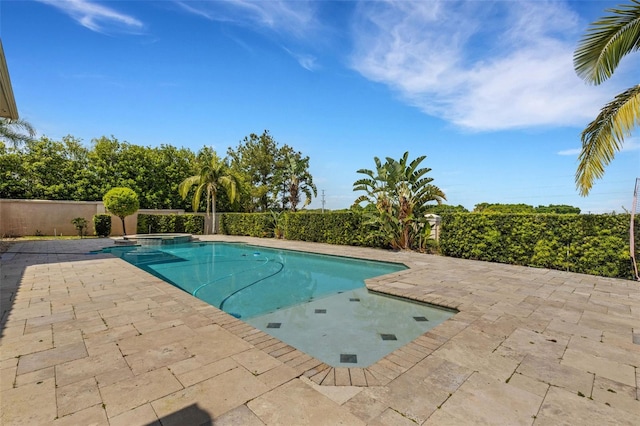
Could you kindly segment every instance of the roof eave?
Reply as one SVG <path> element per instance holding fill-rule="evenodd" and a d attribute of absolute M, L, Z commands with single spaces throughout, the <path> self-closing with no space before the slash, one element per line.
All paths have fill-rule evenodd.
<path fill-rule="evenodd" d="M 8 118 L 16 121 L 19 117 L 10 79 L 3 48 L 1 40 L 0 41 L 0 117 Z"/>

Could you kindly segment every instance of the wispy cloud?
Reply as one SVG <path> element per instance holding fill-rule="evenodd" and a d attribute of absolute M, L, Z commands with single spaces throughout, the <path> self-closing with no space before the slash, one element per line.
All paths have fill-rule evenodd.
<path fill-rule="evenodd" d="M 640 138 L 634 137 L 633 138 L 629 138 L 625 140 L 621 150 L 621 152 L 625 152 L 634 151 L 640 150 Z"/>
<path fill-rule="evenodd" d="M 563 155 L 572 156 L 570 157 L 576 156 L 579 154 L 580 154 L 581 149 L 579 148 L 572 148 L 570 149 L 565 149 L 561 151 L 558 151 L 558 155 Z"/>
<path fill-rule="evenodd" d="M 636 151 L 640 150 L 640 138 L 636 137 L 632 137 L 625 139 L 622 145 L 620 152 L 629 152 Z M 558 155 L 567 156 L 576 156 L 580 154 L 581 150 L 580 148 L 570 149 L 562 150 L 557 153 Z"/>
<path fill-rule="evenodd" d="M 310 36 L 322 26 L 316 15 L 316 3 L 305 1 L 290 1 L 274 0 L 264 1 L 242 0 L 203 0 L 196 2 L 190 2 L 182 0 L 175 0 L 175 3 L 187 12 L 212 21 L 223 22 L 254 30 L 261 33 L 270 34 L 280 38 L 282 44 L 307 45 Z M 317 58 L 311 54 L 299 52 L 304 48 L 292 48 L 282 46 L 284 50 L 294 58 L 303 68 L 312 71 L 318 69 Z M 245 44 L 241 43 L 238 39 L 234 39 L 246 48 L 249 47 Z"/>
<path fill-rule="evenodd" d="M 202 0 L 195 2 L 190 2 L 182 0 L 175 0 L 176 4 L 186 11 L 213 21 L 232 22 L 239 25 L 254 26 L 280 33 L 301 37 L 312 29 L 316 24 L 313 2 L 272 0 L 266 1 L 240 0 Z"/>
<path fill-rule="evenodd" d="M 81 25 L 93 31 L 101 33 L 122 32 L 135 33 L 139 33 L 144 29 L 144 25 L 140 20 L 111 8 L 88 0 L 35 0 L 58 9 L 65 13 L 75 20 Z"/>
<path fill-rule="evenodd" d="M 310 71 L 314 71 L 318 68 L 317 59 L 315 56 L 309 54 L 301 53 L 297 53 L 285 47 L 282 48 L 295 59 L 300 65 L 302 67 Z"/>
<path fill-rule="evenodd" d="M 588 86 L 574 74 L 572 61 L 573 49 L 583 29 L 577 15 L 563 3 L 548 1 L 525 2 L 483 1 L 456 2 L 446 1 L 414 2 L 388 0 L 384 2 L 365 2 L 356 9 L 357 17 L 353 28 L 355 47 L 352 57 L 352 67 L 368 79 L 388 85 L 406 101 L 431 115 L 437 116 L 472 131 L 486 131 L 541 126 L 584 125 L 597 114 L 598 107 L 606 102 L 618 88 Z"/>
<path fill-rule="evenodd" d="M 581 151 L 581 149 L 579 148 L 575 148 L 573 149 L 568 149 L 559 151 L 557 154 L 563 156 L 577 156 Z"/>

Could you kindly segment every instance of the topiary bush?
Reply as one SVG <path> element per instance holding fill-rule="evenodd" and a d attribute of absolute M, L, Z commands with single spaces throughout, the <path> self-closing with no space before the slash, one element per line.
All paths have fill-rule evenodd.
<path fill-rule="evenodd" d="M 106 237 L 110 235 L 111 231 L 111 216 L 107 214 L 97 214 L 93 216 L 94 227 L 95 229 L 95 234 L 100 237 Z"/>
<path fill-rule="evenodd" d="M 125 224 L 125 217 L 135 213 L 139 208 L 139 200 L 137 194 L 129 188 L 123 187 L 116 187 L 109 190 L 103 197 L 103 202 L 106 209 L 108 211 L 121 219 L 123 230 L 123 235 L 127 235 Z"/>

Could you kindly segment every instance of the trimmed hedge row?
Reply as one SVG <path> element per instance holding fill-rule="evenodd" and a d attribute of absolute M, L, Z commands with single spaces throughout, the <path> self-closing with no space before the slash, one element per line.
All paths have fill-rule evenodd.
<path fill-rule="evenodd" d="M 189 214 L 138 214 L 137 231 L 138 234 L 157 233 L 188 233 L 198 235 L 202 235 L 204 231 L 204 216 Z"/>
<path fill-rule="evenodd" d="M 384 244 L 374 240 L 369 226 L 364 224 L 364 216 L 358 213 L 350 212 L 312 213 L 299 212 L 285 214 L 284 235 L 286 239 L 344 245 L 380 247 Z"/>
<path fill-rule="evenodd" d="M 633 272 L 629 252 L 629 215 L 513 214 L 446 213 L 442 215 L 439 246 L 442 255 L 461 258 L 556 269 L 602 276 L 633 279 Z M 384 243 L 376 239 L 364 216 L 358 212 L 294 213 L 283 213 L 284 235 L 285 239 L 336 244 L 385 248 Z M 272 238 L 274 234 L 274 217 L 269 213 L 223 213 L 220 217 L 220 232 L 224 234 Z M 152 225 L 151 232 L 188 232 L 201 235 L 204 225 L 204 217 L 191 215 L 138 215 L 138 233 L 148 233 L 148 225 Z M 197 231 L 193 231 L 189 221 L 178 224 L 188 218 L 197 224 Z M 636 222 L 636 235 L 640 235 L 640 223 Z M 640 237 L 635 246 L 640 248 Z"/>
<path fill-rule="evenodd" d="M 443 255 L 461 258 L 556 269 L 602 276 L 633 279 L 633 272 L 630 255 L 629 234 L 630 215 L 568 215 L 546 214 L 485 214 L 465 213 L 463 214 L 443 214 L 440 238 L 440 250 Z M 640 223 L 636 223 L 636 236 L 640 230 Z"/>
<path fill-rule="evenodd" d="M 384 246 L 382 242 L 374 240 L 370 228 L 364 224 L 364 218 L 361 214 L 352 212 L 328 212 L 323 214 L 319 213 L 298 212 L 294 213 L 284 212 L 281 226 L 284 230 L 284 239 L 346 245 L 380 247 Z M 275 225 L 273 216 L 269 213 L 222 213 L 220 219 L 220 232 L 229 235 L 241 235 L 270 238 L 274 236 Z"/>
<path fill-rule="evenodd" d="M 220 233 L 230 235 L 248 236 L 266 238 L 270 238 L 274 236 L 274 224 L 270 213 L 224 213 L 220 215 L 219 229 Z"/>

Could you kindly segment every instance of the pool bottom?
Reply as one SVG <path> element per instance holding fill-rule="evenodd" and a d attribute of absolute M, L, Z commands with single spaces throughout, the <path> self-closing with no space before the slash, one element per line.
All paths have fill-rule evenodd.
<path fill-rule="evenodd" d="M 247 323 L 267 333 L 333 367 L 368 367 L 395 350 L 403 346 L 454 315 L 453 311 L 372 293 L 364 288 L 344 292 L 256 317 L 242 319 Z"/>

